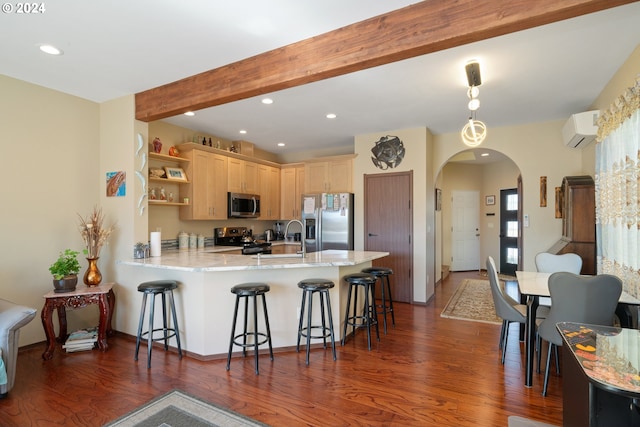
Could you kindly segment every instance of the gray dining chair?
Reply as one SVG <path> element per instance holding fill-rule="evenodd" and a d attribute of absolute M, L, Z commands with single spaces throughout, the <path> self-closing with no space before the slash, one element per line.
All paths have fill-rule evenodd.
<path fill-rule="evenodd" d="M 548 283 L 551 298 L 553 303 L 545 320 L 541 322 L 538 328 L 538 333 L 541 338 L 549 343 L 548 353 L 542 395 L 546 396 L 549 376 L 552 348 L 562 346 L 562 338 L 556 327 L 558 322 L 573 322 L 607 326 L 613 326 L 616 307 L 622 291 L 622 281 L 617 277 L 612 275 L 604 274 L 593 276 L 581 276 L 566 272 L 551 273 Z"/>
<path fill-rule="evenodd" d="M 519 303 L 506 293 L 499 279 L 494 260 L 490 255 L 486 261 L 486 266 L 496 313 L 503 321 L 501 329 L 499 347 L 501 350 L 501 363 L 504 364 L 505 358 L 509 327 L 510 323 L 517 322 L 522 324 L 526 324 L 526 305 Z"/>
<path fill-rule="evenodd" d="M 577 254 L 573 253 L 556 254 L 545 252 L 540 252 L 535 257 L 535 263 L 537 271 L 544 273 L 567 272 L 576 274 L 580 274 L 583 262 L 581 257 Z M 539 297 L 539 306 L 548 311 L 551 304 L 551 298 L 547 297 Z M 538 351 L 537 364 L 537 373 L 540 373 L 540 363 L 541 355 Z M 538 335 L 536 344 L 536 348 L 540 349 L 540 338 Z M 556 366 L 558 366 L 558 356 L 557 349 L 555 349 Z"/>
<path fill-rule="evenodd" d="M 568 272 L 576 274 L 580 274 L 583 262 L 581 257 L 577 254 L 573 253 L 558 254 L 554 254 L 546 252 L 540 252 L 535 257 L 535 263 L 537 271 L 547 273 L 564 272 Z"/>

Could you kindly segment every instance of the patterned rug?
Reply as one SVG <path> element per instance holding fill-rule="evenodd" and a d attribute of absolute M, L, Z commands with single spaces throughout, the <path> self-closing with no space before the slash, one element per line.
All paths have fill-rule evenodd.
<path fill-rule="evenodd" d="M 262 423 L 221 407 L 219 407 L 177 390 L 174 390 L 149 402 L 140 408 L 106 425 L 106 427 L 237 427 L 255 427 L 268 426 Z"/>
<path fill-rule="evenodd" d="M 441 317 L 463 320 L 495 324 L 502 324 L 502 320 L 496 315 L 491 292 L 489 280 L 464 279 L 458 287 L 441 313 Z"/>

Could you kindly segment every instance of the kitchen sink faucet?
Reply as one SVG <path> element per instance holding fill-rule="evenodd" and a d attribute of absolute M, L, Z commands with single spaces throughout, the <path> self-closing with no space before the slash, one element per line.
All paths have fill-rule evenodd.
<path fill-rule="evenodd" d="M 306 254 L 306 234 L 304 229 L 304 225 L 300 220 L 294 219 L 288 222 L 285 228 L 284 234 L 286 238 L 288 235 L 288 231 L 289 227 L 292 223 L 296 223 L 300 224 L 301 228 L 301 248 L 302 258 L 305 258 Z"/>

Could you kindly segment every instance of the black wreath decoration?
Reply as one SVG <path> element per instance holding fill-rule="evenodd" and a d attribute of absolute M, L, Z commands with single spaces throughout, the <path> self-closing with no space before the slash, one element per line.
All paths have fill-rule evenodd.
<path fill-rule="evenodd" d="M 371 159 L 375 166 L 383 170 L 397 167 L 403 159 L 405 154 L 405 149 L 401 140 L 396 136 L 391 136 L 387 135 L 380 138 L 375 144 L 371 151 L 373 155 Z"/>

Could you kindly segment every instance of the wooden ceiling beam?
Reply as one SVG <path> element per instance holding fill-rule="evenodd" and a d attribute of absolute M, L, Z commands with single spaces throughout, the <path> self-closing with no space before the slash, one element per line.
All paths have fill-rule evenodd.
<path fill-rule="evenodd" d="M 638 0 L 530 0 L 490 1 L 466 0 L 424 0 L 410 6 L 242 60 L 142 92 L 135 94 L 136 119 L 147 122 L 202 109 L 297 86 L 490 38 L 630 3 Z"/>

